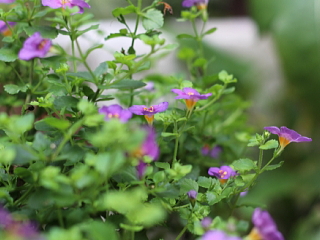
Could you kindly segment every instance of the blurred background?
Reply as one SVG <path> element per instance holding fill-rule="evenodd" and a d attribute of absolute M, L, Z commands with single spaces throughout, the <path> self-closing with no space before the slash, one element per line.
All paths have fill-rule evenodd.
<path fill-rule="evenodd" d="M 314 140 L 310 143 L 291 143 L 285 150 L 281 157 L 285 162 L 281 168 L 271 173 L 266 173 L 258 180 L 258 184 L 241 201 L 245 203 L 261 204 L 266 206 L 273 216 L 286 239 L 293 240 L 320 240 L 320 160 L 318 156 L 320 151 L 319 145 L 320 119 L 320 0 L 210 0 L 208 8 L 210 15 L 210 19 L 207 28 L 218 27 L 217 31 L 206 38 L 207 54 L 215 57 L 209 68 L 211 73 L 216 73 L 224 69 L 238 77 L 238 91 L 243 98 L 250 101 L 252 105 L 249 109 L 250 119 L 250 124 L 256 128 L 257 132 L 261 133 L 264 126 L 286 126 Z M 180 16 L 182 0 L 166 0 L 173 8 L 174 14 L 165 16 L 165 29 L 166 35 L 192 32 L 189 24 L 176 21 Z M 112 18 L 111 10 L 115 7 L 125 6 L 126 2 L 117 0 L 96 0 L 90 2 L 95 17 L 102 20 Z M 167 72 L 176 71 L 184 67 L 177 62 L 173 63 L 176 69 L 172 69 L 173 61 L 177 61 L 174 55 L 170 60 L 166 60 L 160 69 Z M 108 27 L 114 26 L 116 19 L 104 25 L 109 32 Z M 247 215 L 248 221 L 250 217 L 245 210 L 237 214 Z M 101 5 L 107 6 L 111 11 L 107 11 Z M 148 3 L 152 0 L 144 0 Z"/>

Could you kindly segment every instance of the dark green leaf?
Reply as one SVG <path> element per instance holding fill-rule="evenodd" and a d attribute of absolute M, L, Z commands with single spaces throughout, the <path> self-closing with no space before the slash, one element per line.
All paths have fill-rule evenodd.
<path fill-rule="evenodd" d="M 265 168 L 264 170 L 267 171 L 276 169 L 282 166 L 284 162 L 285 161 L 282 161 L 277 164 L 270 165 Z"/>
<path fill-rule="evenodd" d="M 112 84 L 108 87 L 106 88 L 123 89 L 135 89 L 140 88 L 146 86 L 146 84 L 140 81 L 125 79 L 121 81 L 116 83 Z"/>
<path fill-rule="evenodd" d="M 24 28 L 25 32 L 30 36 L 34 34 L 35 32 L 39 32 L 42 37 L 45 38 L 55 39 L 58 35 L 58 32 L 56 28 L 55 27 L 45 26 L 28 26 Z"/>

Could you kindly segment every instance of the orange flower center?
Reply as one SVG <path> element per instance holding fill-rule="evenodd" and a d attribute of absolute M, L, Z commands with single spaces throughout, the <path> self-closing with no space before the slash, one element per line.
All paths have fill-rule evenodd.
<path fill-rule="evenodd" d="M 144 116 L 150 126 L 151 125 L 153 124 L 154 116 L 155 115 L 149 115 L 151 116 L 147 115 L 144 115 Z"/>
<path fill-rule="evenodd" d="M 113 113 L 108 113 L 107 116 L 109 118 L 119 118 L 119 114 L 117 113 L 111 114 Z"/>
<path fill-rule="evenodd" d="M 256 228 L 253 228 L 249 234 L 246 238 L 246 239 L 251 240 L 263 240 L 263 238 L 260 234 Z"/>
<path fill-rule="evenodd" d="M 48 41 L 47 39 L 43 39 L 38 46 L 38 50 L 42 50 L 46 45 Z"/>
<path fill-rule="evenodd" d="M 193 99 L 185 99 L 185 102 L 188 109 L 189 110 L 193 109 L 194 105 L 195 107 L 196 101 Z"/>
<path fill-rule="evenodd" d="M 290 142 L 290 140 L 284 137 L 280 136 L 279 135 L 279 140 L 281 148 L 283 148 L 289 144 Z"/>

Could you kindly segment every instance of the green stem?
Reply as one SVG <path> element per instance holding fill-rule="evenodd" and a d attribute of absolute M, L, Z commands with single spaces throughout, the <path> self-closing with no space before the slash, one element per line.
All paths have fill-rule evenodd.
<path fill-rule="evenodd" d="M 186 225 L 187 226 L 185 226 L 176 238 L 175 240 L 179 240 L 185 232 L 187 230 L 188 226 L 188 221 Z"/>
<path fill-rule="evenodd" d="M 261 168 L 263 160 L 263 149 L 260 149 L 259 154 L 258 166 L 259 172 L 261 169 Z"/>
<path fill-rule="evenodd" d="M 68 131 L 65 135 L 63 140 L 62 141 L 59 145 L 57 149 L 52 156 L 52 158 L 50 159 L 54 160 L 59 154 L 62 150 L 65 145 L 79 128 L 81 127 L 84 121 L 84 119 L 80 119 L 80 120 L 73 124 L 73 125 Z"/>
<path fill-rule="evenodd" d="M 174 131 L 177 135 L 175 139 L 175 146 L 174 150 L 173 159 L 172 166 L 177 160 L 177 155 L 179 143 L 179 136 L 180 136 L 178 132 L 177 123 L 175 120 L 174 125 Z"/>
<path fill-rule="evenodd" d="M 57 215 L 60 227 L 64 228 L 65 227 L 62 214 L 61 208 L 58 208 L 57 211 Z"/>
<path fill-rule="evenodd" d="M 16 206 L 20 204 L 27 198 L 34 188 L 33 186 L 29 188 L 19 199 L 15 201 L 14 206 Z"/>

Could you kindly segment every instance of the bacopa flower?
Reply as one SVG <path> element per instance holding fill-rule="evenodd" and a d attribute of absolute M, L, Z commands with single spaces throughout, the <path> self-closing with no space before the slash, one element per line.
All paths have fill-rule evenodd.
<path fill-rule="evenodd" d="M 206 230 L 210 229 L 210 227 L 212 223 L 212 219 L 210 217 L 206 217 L 201 220 L 201 225 L 203 229 L 204 227 L 204 230 Z"/>
<path fill-rule="evenodd" d="M 187 194 L 189 198 L 190 199 L 196 199 L 198 193 L 196 193 L 198 192 L 194 190 L 190 190 L 190 192 L 189 190 Z"/>
<path fill-rule="evenodd" d="M 211 231 L 207 231 L 201 238 L 201 240 L 241 240 L 241 238 L 236 236 L 231 236 L 227 235 L 224 231 L 220 230 L 209 230 Z"/>
<path fill-rule="evenodd" d="M 187 107 L 189 111 L 192 110 L 198 100 L 206 99 L 212 95 L 212 93 L 210 93 L 202 95 L 199 92 L 192 88 L 184 88 L 183 90 L 177 89 L 172 89 L 171 91 L 179 95 L 174 98 L 177 99 L 185 99 L 185 102 Z"/>
<path fill-rule="evenodd" d="M 134 105 L 128 108 L 128 110 L 134 114 L 139 115 L 144 115 L 144 116 L 147 121 L 149 125 L 152 125 L 154 118 L 154 114 L 167 110 L 168 106 L 168 102 L 162 102 L 162 103 L 148 107 L 144 105 Z"/>
<path fill-rule="evenodd" d="M 113 118 L 119 119 L 122 122 L 126 122 L 132 117 L 132 113 L 128 110 L 124 109 L 119 105 L 118 104 L 114 104 L 109 106 L 104 106 L 99 109 L 99 113 L 105 115 L 105 120 L 107 121 Z"/>
<path fill-rule="evenodd" d="M 10 29 L 4 21 L 0 21 L 0 32 L 3 34 L 1 35 L 8 36 L 12 35 L 12 33 Z M 13 26 L 17 23 L 13 22 L 6 22 L 11 26 Z"/>
<path fill-rule="evenodd" d="M 0 3 L 9 4 L 15 2 L 15 0 L 0 0 Z"/>
<path fill-rule="evenodd" d="M 36 57 L 43 58 L 49 51 L 52 44 L 50 39 L 43 39 L 38 31 L 31 36 L 24 42 L 23 46 L 18 55 L 21 60 L 30 60 Z"/>
<path fill-rule="evenodd" d="M 206 9 L 208 4 L 209 0 L 185 0 L 182 2 L 182 6 L 184 7 L 188 7 L 197 6 L 197 7 L 199 10 L 204 9 Z"/>
<path fill-rule="evenodd" d="M 229 178 L 237 175 L 237 172 L 230 167 L 228 166 L 221 166 L 220 168 L 216 167 L 213 167 L 209 168 L 208 173 L 210 175 L 216 177 L 220 180 L 221 183 L 225 183 Z"/>
<path fill-rule="evenodd" d="M 301 135 L 295 131 L 288 128 L 284 126 L 280 127 L 280 130 L 279 128 L 274 126 L 269 126 L 271 127 L 265 127 L 263 128 L 273 134 L 277 134 L 279 137 L 279 141 L 281 149 L 282 149 L 286 146 L 291 142 L 308 142 L 312 141 L 312 139 Z"/>
<path fill-rule="evenodd" d="M 279 232 L 276 225 L 274 221 L 270 215 L 267 211 L 264 211 L 259 208 L 256 208 L 252 216 L 252 221 L 254 225 L 254 227 L 250 233 L 246 238 L 246 239 L 251 240 L 263 239 L 264 240 L 284 240 L 284 239 L 283 235 Z"/>
<path fill-rule="evenodd" d="M 207 144 L 206 144 L 202 147 L 201 151 L 202 155 L 206 156 L 210 156 L 210 157 L 215 159 L 219 157 L 220 153 L 222 152 L 222 148 L 221 147 L 217 145 L 212 148 Z"/>
<path fill-rule="evenodd" d="M 24 221 L 24 222 L 20 221 L 16 221 L 12 216 L 7 210 L 0 206 L 0 229 L 4 230 L 6 234 L 10 235 L 10 237 L 14 237 L 11 239 L 26 239 L 43 240 L 43 239 L 38 233 L 36 229 L 36 224 L 33 223 L 28 221 Z"/>
<path fill-rule="evenodd" d="M 153 128 L 149 127 L 146 127 L 147 134 L 146 138 L 140 147 L 133 154 L 133 156 L 139 159 L 139 163 L 137 167 L 137 174 L 139 179 L 143 179 L 142 178 L 145 172 L 146 166 L 147 168 L 147 163 L 143 162 L 142 159 L 145 155 L 146 156 L 150 157 L 152 161 L 156 161 L 159 155 L 159 149 L 158 145 L 156 141 L 156 134 Z"/>
<path fill-rule="evenodd" d="M 91 7 L 89 4 L 82 0 L 42 0 L 42 4 L 43 6 L 47 6 L 54 9 L 60 8 L 64 8 L 68 7 L 71 8 L 76 6 L 80 9 L 78 13 L 81 14 L 84 12 L 84 8 L 89 8 Z"/>

